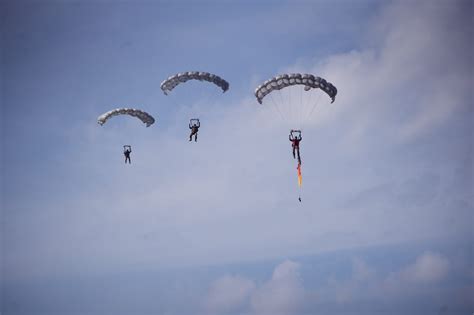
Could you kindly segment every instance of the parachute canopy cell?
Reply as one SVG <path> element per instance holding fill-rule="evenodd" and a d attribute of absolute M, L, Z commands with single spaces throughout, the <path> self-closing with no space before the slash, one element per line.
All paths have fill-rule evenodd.
<path fill-rule="evenodd" d="M 129 115 L 133 117 L 135 117 L 139 119 L 144 123 L 145 123 L 147 127 L 151 126 L 155 121 L 155 119 L 149 114 L 143 111 L 137 109 L 125 108 L 119 108 L 107 112 L 103 114 L 98 117 L 98 122 L 101 126 L 102 125 L 107 122 L 107 120 L 111 118 L 112 117 L 119 115 Z"/>
<path fill-rule="evenodd" d="M 325 92 L 331 99 L 331 103 L 335 101 L 337 90 L 335 86 L 324 79 L 310 74 L 305 74 L 296 73 L 292 74 L 285 74 L 279 75 L 268 80 L 263 83 L 256 88 L 255 93 L 258 102 L 261 104 L 264 97 L 273 91 L 282 89 L 290 86 L 297 85 L 303 85 L 305 91 L 318 88 Z"/>
<path fill-rule="evenodd" d="M 165 95 L 168 95 L 168 92 L 172 91 L 176 86 L 189 80 L 193 80 L 206 81 L 214 84 L 221 88 L 225 93 L 229 88 L 229 83 L 225 80 L 218 76 L 217 75 L 206 72 L 190 71 L 192 72 L 185 72 L 176 74 L 168 78 L 162 82 L 160 86 Z"/>

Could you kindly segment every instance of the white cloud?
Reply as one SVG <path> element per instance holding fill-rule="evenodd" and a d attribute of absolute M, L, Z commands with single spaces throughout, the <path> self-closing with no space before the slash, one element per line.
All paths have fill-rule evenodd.
<path fill-rule="evenodd" d="M 237 276 L 225 276 L 212 283 L 206 300 L 207 310 L 211 313 L 231 313 L 265 315 L 299 314 L 307 312 L 312 313 L 323 306 L 337 309 L 341 307 L 350 307 L 371 301 L 376 304 L 380 302 L 381 309 L 400 306 L 417 297 L 426 302 L 436 296 L 442 296 L 438 303 L 444 304 L 456 292 L 445 288 L 445 280 L 449 279 L 449 274 L 451 262 L 441 254 L 427 251 L 415 258 L 413 262 L 406 265 L 395 265 L 391 271 L 376 270 L 375 266 L 367 263 L 364 259 L 357 257 L 352 259 L 352 270 L 349 275 L 341 277 L 340 267 L 329 267 L 325 272 L 337 271 L 339 279 L 330 274 L 325 283 L 311 283 L 312 290 L 305 288 L 301 274 L 301 264 L 291 260 L 287 260 L 276 266 L 270 279 L 259 284 L 253 280 Z"/>
<path fill-rule="evenodd" d="M 227 275 L 213 282 L 209 291 L 205 305 L 207 313 L 212 314 L 222 314 L 237 311 L 248 304 L 248 300 L 255 288 L 255 283 L 251 280 L 237 276 L 231 276 Z"/>
<path fill-rule="evenodd" d="M 346 305 L 350 303 L 357 303 L 358 301 L 371 300 L 387 301 L 406 300 L 415 296 L 424 297 L 428 297 L 442 290 L 443 280 L 449 277 L 450 261 L 438 253 L 426 252 L 417 257 L 414 262 L 405 266 L 401 266 L 385 275 L 376 271 L 373 266 L 369 266 L 365 261 L 359 258 L 353 260 L 352 267 L 352 273 L 347 279 L 341 280 L 330 277 L 326 285 L 318 290 L 319 296 L 322 302 L 334 301 L 338 304 Z"/>
<path fill-rule="evenodd" d="M 252 296 L 252 309 L 255 314 L 269 315 L 272 314 L 278 315 L 289 314 L 294 314 L 301 308 L 305 298 L 305 291 L 299 274 L 300 264 L 290 260 L 287 260 L 276 267 L 270 280 L 261 286 Z"/>
<path fill-rule="evenodd" d="M 360 258 L 354 258 L 352 262 L 352 272 L 349 278 L 345 280 L 338 280 L 331 277 L 328 281 L 327 285 L 320 289 L 319 297 L 323 300 L 335 301 L 338 303 L 342 304 L 354 301 L 362 296 L 366 296 L 373 294 L 375 285 L 377 281 L 376 271 Z"/>
<path fill-rule="evenodd" d="M 415 262 L 396 273 L 391 274 L 387 279 L 386 283 L 390 286 L 398 286 L 402 289 L 405 289 L 405 286 L 436 283 L 444 279 L 449 272 L 450 264 L 448 260 L 439 254 L 430 252 L 425 252 L 417 258 Z"/>
<path fill-rule="evenodd" d="M 239 313 L 249 313 L 259 315 L 273 315 L 293 314 L 303 307 L 306 296 L 306 292 L 303 286 L 299 271 L 300 269 L 300 264 L 290 260 L 286 260 L 275 267 L 271 279 L 262 283 L 257 286 L 256 281 L 239 276 L 232 276 L 226 275 L 212 282 L 204 303 L 206 312 L 212 314 Z"/>
<path fill-rule="evenodd" d="M 375 130 L 383 135 L 386 141 L 411 141 L 434 130 L 450 119 L 454 113 L 466 108 L 470 105 L 472 64 L 469 58 L 469 51 L 473 49 L 467 42 L 469 23 L 461 21 L 463 6 L 449 5 L 444 6 L 430 2 L 418 1 L 409 4 L 400 0 L 389 5 L 372 21 L 369 40 L 360 49 L 330 57 L 313 67 L 314 72 L 321 73 L 338 87 L 339 91 L 335 105 L 330 115 L 323 112 L 317 119 L 337 123 L 349 116 L 345 145 L 359 146 Z M 460 47 L 455 54 L 453 47 Z M 297 70 L 305 71 L 304 67 Z"/>

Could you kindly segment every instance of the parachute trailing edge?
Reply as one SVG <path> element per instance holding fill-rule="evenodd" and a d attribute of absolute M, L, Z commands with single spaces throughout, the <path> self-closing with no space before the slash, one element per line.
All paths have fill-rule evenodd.
<path fill-rule="evenodd" d="M 331 99 L 333 103 L 337 94 L 337 90 L 335 86 L 329 82 L 322 78 L 315 76 L 311 74 L 305 74 L 296 73 L 292 74 L 285 74 L 279 75 L 268 80 L 263 83 L 256 88 L 255 92 L 255 96 L 261 105 L 264 97 L 273 91 L 282 89 L 290 86 L 297 85 L 304 85 L 304 90 L 307 91 L 318 88 L 325 92 Z"/>
<path fill-rule="evenodd" d="M 206 81 L 214 84 L 221 88 L 225 93 L 229 88 L 229 83 L 225 80 L 218 76 L 217 75 L 206 72 L 190 71 L 192 72 L 185 72 L 176 74 L 168 78 L 161 83 L 160 87 L 166 96 L 167 94 L 173 90 L 176 86 L 189 80 L 193 80 Z"/>
<path fill-rule="evenodd" d="M 155 119 L 149 114 L 143 111 L 137 109 L 125 108 L 118 108 L 120 109 L 115 109 L 107 112 L 103 114 L 98 117 L 98 123 L 101 125 L 105 124 L 109 118 L 119 115 L 129 115 L 133 117 L 136 117 L 146 124 L 146 128 L 152 125 L 155 121 Z"/>

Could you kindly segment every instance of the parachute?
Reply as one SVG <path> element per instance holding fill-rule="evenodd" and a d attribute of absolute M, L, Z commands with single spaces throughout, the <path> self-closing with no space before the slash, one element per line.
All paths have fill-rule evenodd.
<path fill-rule="evenodd" d="M 168 95 L 168 92 L 171 92 L 176 86 L 189 80 L 193 80 L 206 81 L 215 84 L 223 90 L 223 93 L 229 89 L 229 83 L 225 80 L 218 76 L 217 75 L 206 72 L 190 71 L 192 72 L 185 72 L 176 74 L 168 78 L 162 82 L 160 86 L 165 95 Z"/>
<path fill-rule="evenodd" d="M 121 115 L 129 115 L 135 117 L 136 117 L 146 124 L 146 128 L 152 125 L 155 121 L 155 119 L 149 114 L 143 111 L 137 109 L 125 108 L 121 108 L 119 109 L 115 109 L 107 112 L 103 114 L 98 117 L 98 123 L 101 125 L 106 124 L 107 120 L 114 116 Z"/>
<path fill-rule="evenodd" d="M 337 89 L 333 84 L 320 77 L 309 74 L 293 73 L 291 74 L 282 74 L 269 79 L 264 82 L 256 88 L 254 94 L 259 104 L 263 104 L 264 98 L 267 103 L 271 104 L 286 126 L 291 128 L 289 139 L 292 143 L 293 151 L 293 158 L 295 158 L 295 149 L 297 150 L 298 156 L 297 174 L 299 191 L 300 191 L 298 199 L 301 203 L 302 179 L 301 161 L 299 149 L 299 141 L 295 142 L 297 138 L 301 138 L 301 132 L 304 123 L 308 123 L 311 116 L 321 99 L 323 103 L 334 102 L 337 94 Z M 267 94 L 270 97 L 266 98 Z M 329 100 L 326 96 L 329 96 Z"/>
<path fill-rule="evenodd" d="M 257 87 L 255 91 L 255 96 L 261 105 L 264 97 L 273 91 L 283 89 L 283 88 L 295 85 L 304 85 L 304 90 L 307 91 L 318 88 L 325 92 L 331 99 L 331 103 L 335 101 L 337 90 L 335 86 L 324 79 L 310 74 L 304 74 L 297 73 L 293 74 L 287 74 L 279 75 L 270 79 L 266 81 L 262 84 Z"/>

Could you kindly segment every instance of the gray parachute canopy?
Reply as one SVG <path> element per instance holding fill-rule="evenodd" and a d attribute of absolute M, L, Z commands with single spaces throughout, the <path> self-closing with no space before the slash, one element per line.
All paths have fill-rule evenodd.
<path fill-rule="evenodd" d="M 304 90 L 307 91 L 318 88 L 325 92 L 331 99 L 333 101 L 331 103 L 335 101 L 335 97 L 337 93 L 337 90 L 335 86 L 324 79 L 310 74 L 304 74 L 297 73 L 293 74 L 285 74 L 279 75 L 268 80 L 263 83 L 256 88 L 255 93 L 258 102 L 261 104 L 264 97 L 273 91 L 283 89 L 283 88 L 295 85 L 304 85 Z"/>
<path fill-rule="evenodd" d="M 169 95 L 166 93 L 172 91 L 176 86 L 189 80 L 194 80 L 205 81 L 213 83 L 221 88 L 225 93 L 229 88 L 229 83 L 225 80 L 218 76 L 207 72 L 201 72 L 193 71 L 191 72 L 185 72 L 176 74 L 163 81 L 160 86 L 165 95 Z"/>
<path fill-rule="evenodd" d="M 143 111 L 137 109 L 125 108 L 118 108 L 120 109 L 115 109 L 107 112 L 103 114 L 98 117 L 98 122 L 101 126 L 102 125 L 110 118 L 114 116 L 121 115 L 129 115 L 135 117 L 136 117 L 146 124 L 146 127 L 148 127 L 154 123 L 155 119 L 149 114 Z"/>

